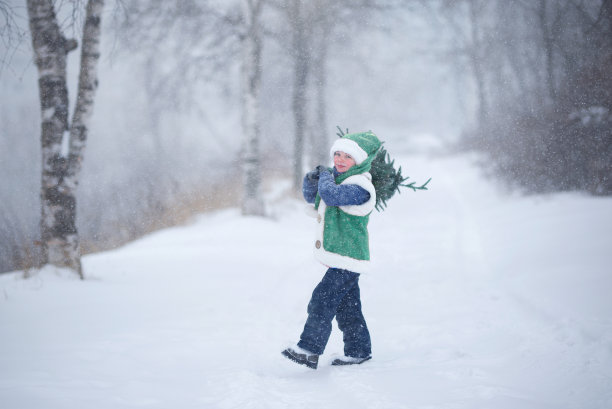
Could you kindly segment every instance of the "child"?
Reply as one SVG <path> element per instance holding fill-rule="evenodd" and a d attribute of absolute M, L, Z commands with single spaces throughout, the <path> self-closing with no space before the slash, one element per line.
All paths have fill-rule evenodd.
<path fill-rule="evenodd" d="M 371 359 L 371 344 L 370 335 L 361 308 L 360 291 L 358 283 L 360 274 L 367 272 L 370 258 L 367 227 L 369 216 L 376 204 L 376 193 L 369 173 L 372 162 L 382 144 L 372 132 L 347 134 L 335 141 L 330 152 L 333 157 L 334 168 L 330 170 L 321 166 L 305 175 L 303 182 L 303 194 L 306 201 L 314 204 L 317 214 L 317 236 L 314 242 L 315 257 L 328 268 L 322 280 L 314 290 L 308 306 L 308 317 L 298 344 L 283 351 L 284 356 L 300 364 L 316 369 L 319 357 L 323 352 L 330 336 L 334 315 L 343 334 L 344 348 L 344 357 L 333 360 L 332 365 L 360 364 Z"/>

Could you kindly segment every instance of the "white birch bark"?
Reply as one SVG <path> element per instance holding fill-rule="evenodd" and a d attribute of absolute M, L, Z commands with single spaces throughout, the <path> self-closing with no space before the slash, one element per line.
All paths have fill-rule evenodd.
<path fill-rule="evenodd" d="M 292 43 L 294 70 L 292 106 L 294 121 L 294 133 L 295 137 L 294 141 L 293 176 L 293 188 L 296 192 L 301 190 L 303 169 L 304 144 L 306 123 L 306 95 L 310 64 L 310 57 L 308 47 L 307 31 L 304 5 L 301 0 L 293 0 L 290 7 L 290 20 L 293 25 L 293 34 Z"/>
<path fill-rule="evenodd" d="M 96 68 L 99 56 L 100 23 L 104 0 L 89 0 L 87 4 L 86 17 L 83 34 L 83 41 L 77 101 L 71 127 L 69 123 L 68 112 L 68 96 L 66 72 L 66 55 L 77 47 L 76 41 L 64 38 L 57 21 L 53 0 L 27 0 L 28 14 L 33 47 L 39 78 L 39 89 L 42 115 L 41 134 L 42 157 L 41 194 L 41 226 L 42 264 L 51 264 L 72 269 L 83 278 L 79 240 L 76 224 L 76 201 L 75 192 L 87 137 L 87 130 L 93 107 L 93 100 L 97 86 Z M 69 149 L 67 155 L 62 149 L 62 142 L 65 137 L 69 137 Z"/>
<path fill-rule="evenodd" d="M 70 185 L 76 187 L 88 134 L 88 129 L 93 111 L 95 94 L 98 86 L 97 69 L 100 53 L 101 19 L 104 6 L 104 0 L 88 0 L 86 8 L 86 18 L 83 30 L 83 37 L 81 51 L 80 69 L 77 98 L 70 133 L 68 177 L 70 177 Z"/>
<path fill-rule="evenodd" d="M 321 15 L 317 16 L 316 27 L 316 33 L 317 47 L 313 50 L 315 66 L 313 72 L 315 84 L 316 111 L 315 109 L 316 121 L 312 140 L 311 153 L 311 166 L 326 165 L 330 164 L 329 149 L 329 133 L 327 117 L 327 72 L 328 74 L 327 61 L 333 20 L 331 18 L 336 9 L 335 7 L 328 7 Z M 322 7 L 320 1 L 317 6 Z"/>
<path fill-rule="evenodd" d="M 262 32 L 260 18 L 263 4 L 263 0 L 243 0 L 243 7 L 245 26 L 245 33 L 242 39 L 242 68 L 243 118 L 244 140 L 242 151 L 243 195 L 241 206 L 243 215 L 252 215 L 263 216 L 265 212 L 261 185 L 260 136 L 259 99 L 261 76 Z"/>

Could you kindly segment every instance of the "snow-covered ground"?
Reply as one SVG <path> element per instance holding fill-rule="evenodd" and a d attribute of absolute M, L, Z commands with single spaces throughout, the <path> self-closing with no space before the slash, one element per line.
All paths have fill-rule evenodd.
<path fill-rule="evenodd" d="M 466 156 L 438 158 L 406 154 L 396 160 L 417 183 L 433 177 L 429 192 L 404 192 L 390 201 L 387 211 L 371 216 L 371 244 L 377 271 L 361 279 L 364 312 L 372 334 L 373 360 L 356 367 L 330 367 L 332 356 L 342 351 L 341 337 L 336 327 L 317 371 L 299 366 L 283 358 L 279 351 L 299 338 L 310 294 L 325 270 L 310 255 L 314 225 L 298 200 L 283 198 L 287 182 L 279 182 L 269 194 L 270 219 L 244 218 L 234 209 L 199 216 L 191 225 L 158 232 L 115 251 L 84 257 L 86 282 L 48 268 L 24 281 L 20 272 L 0 276 L 0 409 L 214 408 L 381 408 L 610 409 L 612 400 L 612 199 L 569 194 L 527 198 L 503 193 L 484 179 Z"/>

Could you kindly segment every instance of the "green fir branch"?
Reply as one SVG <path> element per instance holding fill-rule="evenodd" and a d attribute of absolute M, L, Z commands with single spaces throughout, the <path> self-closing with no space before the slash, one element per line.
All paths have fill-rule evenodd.
<path fill-rule="evenodd" d="M 387 201 L 397 192 L 401 194 L 400 187 L 410 188 L 415 192 L 418 190 L 428 190 L 427 186 L 431 179 L 430 177 L 425 183 L 420 186 L 415 186 L 416 182 L 406 183 L 410 177 L 403 177 L 401 166 L 396 170 L 394 161 L 390 156 L 382 144 L 371 164 L 370 173 L 372 177 L 372 182 L 376 192 L 376 202 L 375 206 L 376 210 L 380 212 L 387 207 Z M 338 130 L 337 135 L 341 138 L 350 133 L 347 127 L 345 131 L 339 126 L 335 126 Z"/>
<path fill-rule="evenodd" d="M 348 134 L 349 132 L 348 128 L 344 131 L 338 126 L 335 127 L 340 131 L 336 133 L 337 136 L 341 138 Z"/>
<path fill-rule="evenodd" d="M 415 186 L 416 182 L 406 183 L 410 177 L 403 177 L 401 166 L 396 170 L 395 167 L 395 161 L 391 159 L 383 145 L 380 149 L 372 163 L 370 172 L 372 176 L 372 182 L 375 188 L 377 197 L 375 206 L 376 210 L 380 212 L 387 207 L 387 202 L 396 192 L 401 193 L 400 187 L 404 187 L 409 188 L 416 192 L 418 190 L 428 190 L 427 186 L 431 179 L 430 177 L 425 183 L 420 186 Z"/>
<path fill-rule="evenodd" d="M 409 184 L 401 184 L 401 186 L 409 188 L 413 190 L 413 191 L 420 190 L 428 190 L 427 185 L 431 180 L 431 178 L 429 178 L 424 184 L 418 187 L 417 187 L 413 185 L 417 182 L 413 182 Z M 405 178 L 408 179 L 410 178 Z"/>

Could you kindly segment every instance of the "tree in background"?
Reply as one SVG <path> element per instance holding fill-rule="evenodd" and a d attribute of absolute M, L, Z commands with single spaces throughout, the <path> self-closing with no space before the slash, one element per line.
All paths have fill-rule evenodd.
<path fill-rule="evenodd" d="M 292 30 L 291 43 L 291 52 L 293 60 L 293 91 L 291 104 L 294 121 L 293 186 L 295 191 L 300 191 L 303 169 L 304 143 L 306 128 L 306 94 L 309 75 L 310 71 L 311 54 L 311 48 L 308 39 L 310 35 L 309 31 L 312 27 L 307 24 L 310 22 L 310 14 L 305 1 L 301 0 L 291 0 L 287 8 Z"/>
<path fill-rule="evenodd" d="M 13 4 L 15 2 L 0 0 L 0 40 L 4 46 L 4 52 L 0 54 L 0 75 L 2 75 L 4 69 L 9 65 L 14 49 L 22 40 L 25 36 L 25 31 L 20 26 L 17 20 L 18 16 L 16 10 L 18 7 Z"/>
<path fill-rule="evenodd" d="M 486 122 L 489 111 L 489 102 L 487 78 L 491 71 L 486 69 L 491 66 L 492 46 L 491 39 L 493 38 L 492 33 L 491 20 L 489 16 L 492 3 L 486 0 L 442 0 L 433 14 L 452 33 L 450 40 L 450 48 L 446 50 L 447 60 L 452 64 L 466 68 L 466 72 L 470 73 L 475 86 L 477 119 L 481 123 Z M 426 3 L 429 8 L 433 6 Z"/>
<path fill-rule="evenodd" d="M 326 95 L 328 85 L 327 81 L 330 52 L 333 48 L 346 44 L 350 36 L 348 32 L 372 30 L 376 29 L 375 25 L 366 24 L 383 15 L 406 5 L 402 1 L 386 0 L 281 0 L 273 3 L 282 13 L 289 24 L 284 25 L 285 35 L 278 36 L 281 42 L 286 42 L 285 47 L 291 60 L 292 76 L 292 89 L 291 106 L 294 130 L 292 168 L 292 188 L 298 192 L 301 188 L 305 155 L 310 154 L 309 167 L 328 162 L 329 134 L 334 129 L 328 129 L 327 117 L 328 105 Z M 310 145 L 309 152 L 304 149 L 308 136 Z M 313 118 L 309 118 L 308 114 L 313 111 Z"/>
<path fill-rule="evenodd" d="M 41 229 L 42 263 L 73 269 L 83 278 L 79 238 L 76 226 L 76 213 L 77 207 L 75 194 L 88 135 L 88 128 L 94 105 L 94 98 L 97 85 L 97 65 L 100 54 L 101 17 L 104 4 L 104 0 L 87 0 L 82 39 L 80 68 L 76 106 L 70 123 L 67 82 L 66 63 L 68 53 L 77 48 L 76 40 L 66 38 L 60 30 L 53 0 L 27 0 L 30 30 L 37 69 L 42 120 L 41 129 L 42 162 L 41 213 Z"/>
<path fill-rule="evenodd" d="M 307 85 L 302 97 L 303 144 L 298 159 L 306 166 L 327 161 L 327 141 L 335 131 L 327 129 L 330 111 L 361 121 L 360 114 L 351 115 L 352 105 L 372 119 L 386 109 L 395 122 L 388 127 L 400 137 L 404 129 L 415 129 L 403 115 L 430 115 L 428 122 L 446 122 L 440 103 L 426 104 L 428 97 L 448 94 L 443 88 L 470 83 L 461 89 L 459 107 L 474 118 L 462 141 L 486 154 L 491 170 L 512 184 L 533 192 L 583 189 L 600 195 L 610 191 L 610 88 L 610 0 L 427 0 L 300 0 L 300 25 L 287 18 L 298 0 L 267 0 L 258 22 L 265 53 L 258 65 L 262 97 L 267 102 L 250 111 L 252 119 L 261 116 L 259 148 L 248 148 L 247 130 L 240 132 L 240 116 L 247 112 L 241 91 L 250 85 L 240 70 L 246 64 L 247 22 L 243 8 L 257 2 L 207 0 L 171 2 L 160 0 L 122 0 L 129 34 L 114 41 L 116 57 L 130 39 L 126 55 L 99 64 L 106 86 L 98 93 L 93 128 L 103 130 L 107 137 L 90 139 L 86 148 L 93 153 L 84 164 L 79 186 L 79 238 L 83 253 L 115 247 L 158 228 L 182 222 L 195 213 L 237 203 L 235 191 L 257 186 L 246 179 L 239 183 L 238 149 L 291 158 L 291 163 L 284 162 L 285 157 L 261 164 L 299 178 L 303 169 L 294 170 L 292 137 L 295 127 L 292 99 L 298 78 Z M 19 34 L 7 40 L 6 26 L 25 32 L 22 0 L 0 0 L 0 56 L 3 102 L 0 112 L 0 159 L 6 178 L 0 188 L 0 270 L 5 271 L 33 266 L 40 248 L 30 244 L 38 238 L 38 208 L 23 204 L 37 202 L 39 166 L 23 166 L 41 153 L 27 135 L 39 133 L 32 126 L 31 107 L 37 104 L 33 80 L 21 80 L 33 76 L 29 50 L 7 51 L 6 42 L 20 43 L 27 37 Z M 403 37 L 411 28 L 415 4 L 425 7 L 438 23 L 416 27 L 416 36 Z M 67 167 L 70 157 L 64 130 L 69 125 L 67 107 L 64 120 L 59 119 L 64 149 L 55 161 L 55 170 Z M 428 65 L 439 74 L 446 66 L 454 72 L 438 83 L 420 82 L 421 67 Z M 369 93 L 364 99 L 364 85 L 371 89 L 380 85 L 399 90 L 382 105 Z M 299 58 L 293 47 L 294 32 L 302 32 L 309 58 Z M 85 0 L 53 1 L 54 5 L 85 4 Z M 395 35 L 387 38 L 369 33 L 382 28 Z M 395 5 L 413 5 L 412 10 L 396 12 Z M 380 62 L 364 53 L 374 46 Z M 109 198 L 110 205 L 97 203 L 100 196 Z M 267 44 L 273 33 L 280 41 Z M 225 201 L 207 207 L 217 197 Z M 416 110 L 405 109 L 414 99 Z M 349 104 L 347 108 L 337 106 L 339 100 Z M 394 55 L 384 55 L 388 44 Z M 299 68 L 306 76 L 293 75 Z M 60 45 L 67 50 L 71 40 Z M 340 125 L 354 127 L 343 119 Z"/>
<path fill-rule="evenodd" d="M 456 71 L 468 66 L 476 102 L 474 124 L 466 133 L 463 143 L 486 154 L 489 169 L 510 185 L 535 193 L 569 190 L 582 190 L 597 194 L 612 194 L 612 106 L 609 95 L 612 88 L 610 62 L 612 51 L 610 24 L 610 0 L 584 1 L 567 0 L 509 1 L 462 0 L 458 1 L 441 0 L 435 6 L 428 2 L 428 7 L 437 8 L 434 14 L 452 34 L 456 43 L 446 50 Z"/>
<path fill-rule="evenodd" d="M 505 102 L 504 88 L 491 82 L 498 105 L 491 113 L 491 120 L 481 125 L 479 132 L 495 136 L 486 144 L 481 146 L 491 159 L 492 169 L 506 181 L 528 192 L 546 192 L 570 190 L 582 190 L 597 194 L 612 194 L 612 101 L 610 97 L 612 86 L 612 41 L 610 0 L 585 2 L 540 0 L 536 3 L 512 2 L 513 9 L 508 16 L 496 16 L 499 25 L 509 23 L 504 17 L 520 15 L 525 26 L 515 34 L 530 33 L 534 50 L 530 54 L 514 54 L 507 59 L 522 60 L 524 55 L 533 56 L 522 64 L 533 77 L 514 99 Z M 500 41 L 496 46 L 502 50 L 506 45 Z"/>
<path fill-rule="evenodd" d="M 334 27 L 334 13 L 337 9 L 333 3 L 327 10 L 318 20 L 319 24 L 314 27 L 313 32 L 314 49 L 312 62 L 313 66 L 313 84 L 315 91 L 314 104 L 315 102 L 314 124 L 311 128 L 312 135 L 311 139 L 310 160 L 309 167 L 313 168 L 319 165 L 329 162 L 328 146 L 329 144 L 329 134 L 327 97 L 328 77 L 328 62 L 330 47 L 330 40 Z M 316 10 L 324 10 L 320 3 Z M 316 0 L 317 4 L 325 0 Z"/>
<path fill-rule="evenodd" d="M 221 6 L 210 1 L 184 1 L 177 4 L 163 0 L 129 0 L 126 4 L 122 25 L 124 48 L 133 52 L 143 52 L 147 55 L 145 67 L 147 74 L 145 86 L 149 97 L 146 102 L 151 111 L 150 120 L 152 135 L 157 141 L 162 139 L 157 130 L 165 114 L 177 109 L 197 110 L 200 95 L 193 91 L 201 85 L 214 82 L 223 83 L 222 77 L 231 73 L 234 66 L 240 66 L 239 77 L 235 78 L 240 85 L 240 112 L 242 119 L 242 144 L 240 156 L 242 182 L 242 195 L 240 206 L 244 215 L 263 215 L 265 211 L 263 201 L 261 175 L 259 94 L 261 85 L 262 53 L 264 38 L 262 15 L 266 0 L 245 0 L 229 1 Z M 198 112 L 199 116 L 204 117 L 206 112 Z M 155 63 L 164 60 L 164 64 Z"/>
<path fill-rule="evenodd" d="M 261 173 L 260 139 L 261 121 L 259 112 L 261 80 L 263 36 L 261 21 L 261 16 L 264 0 L 243 0 L 243 33 L 241 37 L 242 45 L 242 99 L 243 105 L 242 109 L 244 136 L 242 151 L 243 197 L 241 203 L 242 214 L 263 216 L 265 212 L 261 182 L 262 178 Z"/>

